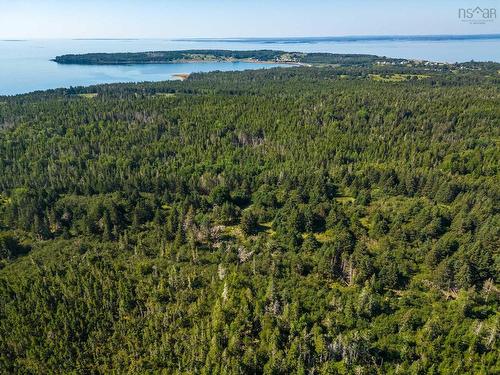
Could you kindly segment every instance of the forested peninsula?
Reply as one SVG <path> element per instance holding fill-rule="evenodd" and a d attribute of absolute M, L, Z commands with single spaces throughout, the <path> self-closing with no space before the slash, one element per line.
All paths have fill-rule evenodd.
<path fill-rule="evenodd" d="M 44 91 L 0 98 L 0 373 L 43 374 L 47 373 L 286 374 L 489 374 L 499 373 L 500 292 L 499 215 L 500 63 L 439 64 L 363 56 L 343 58 L 314 54 L 296 57 L 306 64 L 321 61 L 320 65 L 237 72 L 192 74 L 187 80 L 130 84 L 115 84 Z M 145 54 L 116 54 L 60 58 L 91 63 L 145 61 Z M 249 52 L 221 53 L 224 58 L 276 59 L 283 55 Z M 193 57 L 191 53 L 176 52 L 146 59 L 167 62 Z"/>
<path fill-rule="evenodd" d="M 372 64 L 378 61 L 383 61 L 387 59 L 372 55 L 346 54 L 311 53 L 288 52 L 269 50 L 239 51 L 223 50 L 186 50 L 182 51 L 164 51 L 129 53 L 100 53 L 76 54 L 57 56 L 54 61 L 61 64 L 104 65 L 133 64 L 163 64 L 170 63 L 215 61 L 232 62 L 241 61 L 279 63 L 299 63 L 307 64 L 318 63 L 358 65 L 367 64 Z M 400 59 L 389 59 L 392 61 L 403 61 Z"/>

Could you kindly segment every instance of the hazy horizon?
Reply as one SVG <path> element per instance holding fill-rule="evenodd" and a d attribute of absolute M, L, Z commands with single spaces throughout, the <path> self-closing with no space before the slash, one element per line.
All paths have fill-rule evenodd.
<path fill-rule="evenodd" d="M 230 40 L 240 41 L 249 40 L 296 40 L 305 39 L 316 40 L 332 38 L 344 39 L 355 38 L 360 38 L 360 40 L 365 40 L 373 38 L 381 39 L 386 38 L 412 38 L 414 37 L 423 38 L 427 37 L 432 38 L 440 37 L 444 38 L 448 37 L 458 39 L 462 37 L 469 39 L 476 39 L 491 38 L 493 39 L 500 38 L 500 33 L 471 33 L 469 34 L 362 34 L 311 36 L 310 35 L 292 36 L 245 36 L 235 37 L 231 36 L 219 37 L 177 37 L 173 38 L 165 37 L 88 37 L 75 38 L 71 37 L 66 38 L 62 37 L 55 37 L 9 38 L 0 38 L 0 41 L 9 42 L 19 42 L 33 40 L 122 40 L 156 40 L 181 41 L 196 40 L 194 41 L 215 40 L 219 41 Z"/>

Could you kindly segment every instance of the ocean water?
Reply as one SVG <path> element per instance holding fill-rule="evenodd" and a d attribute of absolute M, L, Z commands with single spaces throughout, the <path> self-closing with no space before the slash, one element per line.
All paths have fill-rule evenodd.
<path fill-rule="evenodd" d="M 159 50 L 204 49 L 231 49 L 235 50 L 264 49 L 305 52 L 359 53 L 383 56 L 448 62 L 481 61 L 493 61 L 500 62 L 500 35 L 476 37 L 361 37 L 274 39 L 269 38 L 253 39 L 142 40 L 133 39 L 65 40 L 0 40 L 0 95 L 11 95 L 53 88 L 90 85 L 104 83 L 173 80 L 173 74 L 184 73 L 272 68 L 278 65 L 271 64 L 235 63 L 214 62 L 204 63 L 145 65 L 105 66 L 61 65 L 50 60 L 59 55 L 73 53 L 108 52 L 135 52 Z"/>

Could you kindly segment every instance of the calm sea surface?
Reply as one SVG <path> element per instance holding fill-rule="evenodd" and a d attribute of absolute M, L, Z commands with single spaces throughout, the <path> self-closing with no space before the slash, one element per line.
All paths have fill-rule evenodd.
<path fill-rule="evenodd" d="M 239 70 L 269 68 L 277 65 L 267 64 L 239 63 L 202 63 L 147 65 L 101 66 L 60 65 L 50 60 L 59 55 L 73 53 L 108 52 L 136 52 L 157 50 L 206 49 L 230 49 L 237 50 L 260 49 L 269 49 L 304 52 L 365 53 L 391 57 L 422 59 L 434 61 L 459 62 L 474 60 L 500 62 L 500 35 L 493 37 L 474 39 L 448 39 L 444 38 L 424 40 L 407 38 L 403 39 L 355 39 L 349 38 L 309 39 L 209 40 L 54 40 L 0 41 L 0 95 L 11 95 L 52 88 L 120 82 L 155 81 L 172 79 L 175 73 Z"/>

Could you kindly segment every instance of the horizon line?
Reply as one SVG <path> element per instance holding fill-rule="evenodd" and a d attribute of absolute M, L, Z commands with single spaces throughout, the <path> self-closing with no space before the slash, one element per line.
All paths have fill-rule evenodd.
<path fill-rule="evenodd" d="M 152 37 L 95 37 L 63 38 L 50 37 L 32 38 L 0 38 L 0 41 L 7 42 L 18 42 L 36 40 L 63 40 L 86 41 L 84 40 L 105 41 L 163 40 L 170 41 L 271 41 L 318 40 L 343 40 L 356 39 L 360 40 L 365 39 L 412 38 L 428 39 L 444 38 L 461 39 L 465 38 L 470 39 L 495 39 L 500 38 L 500 33 L 484 33 L 482 34 L 366 34 L 354 35 L 302 36 L 273 36 L 257 37 L 255 36 L 241 37 Z"/>

